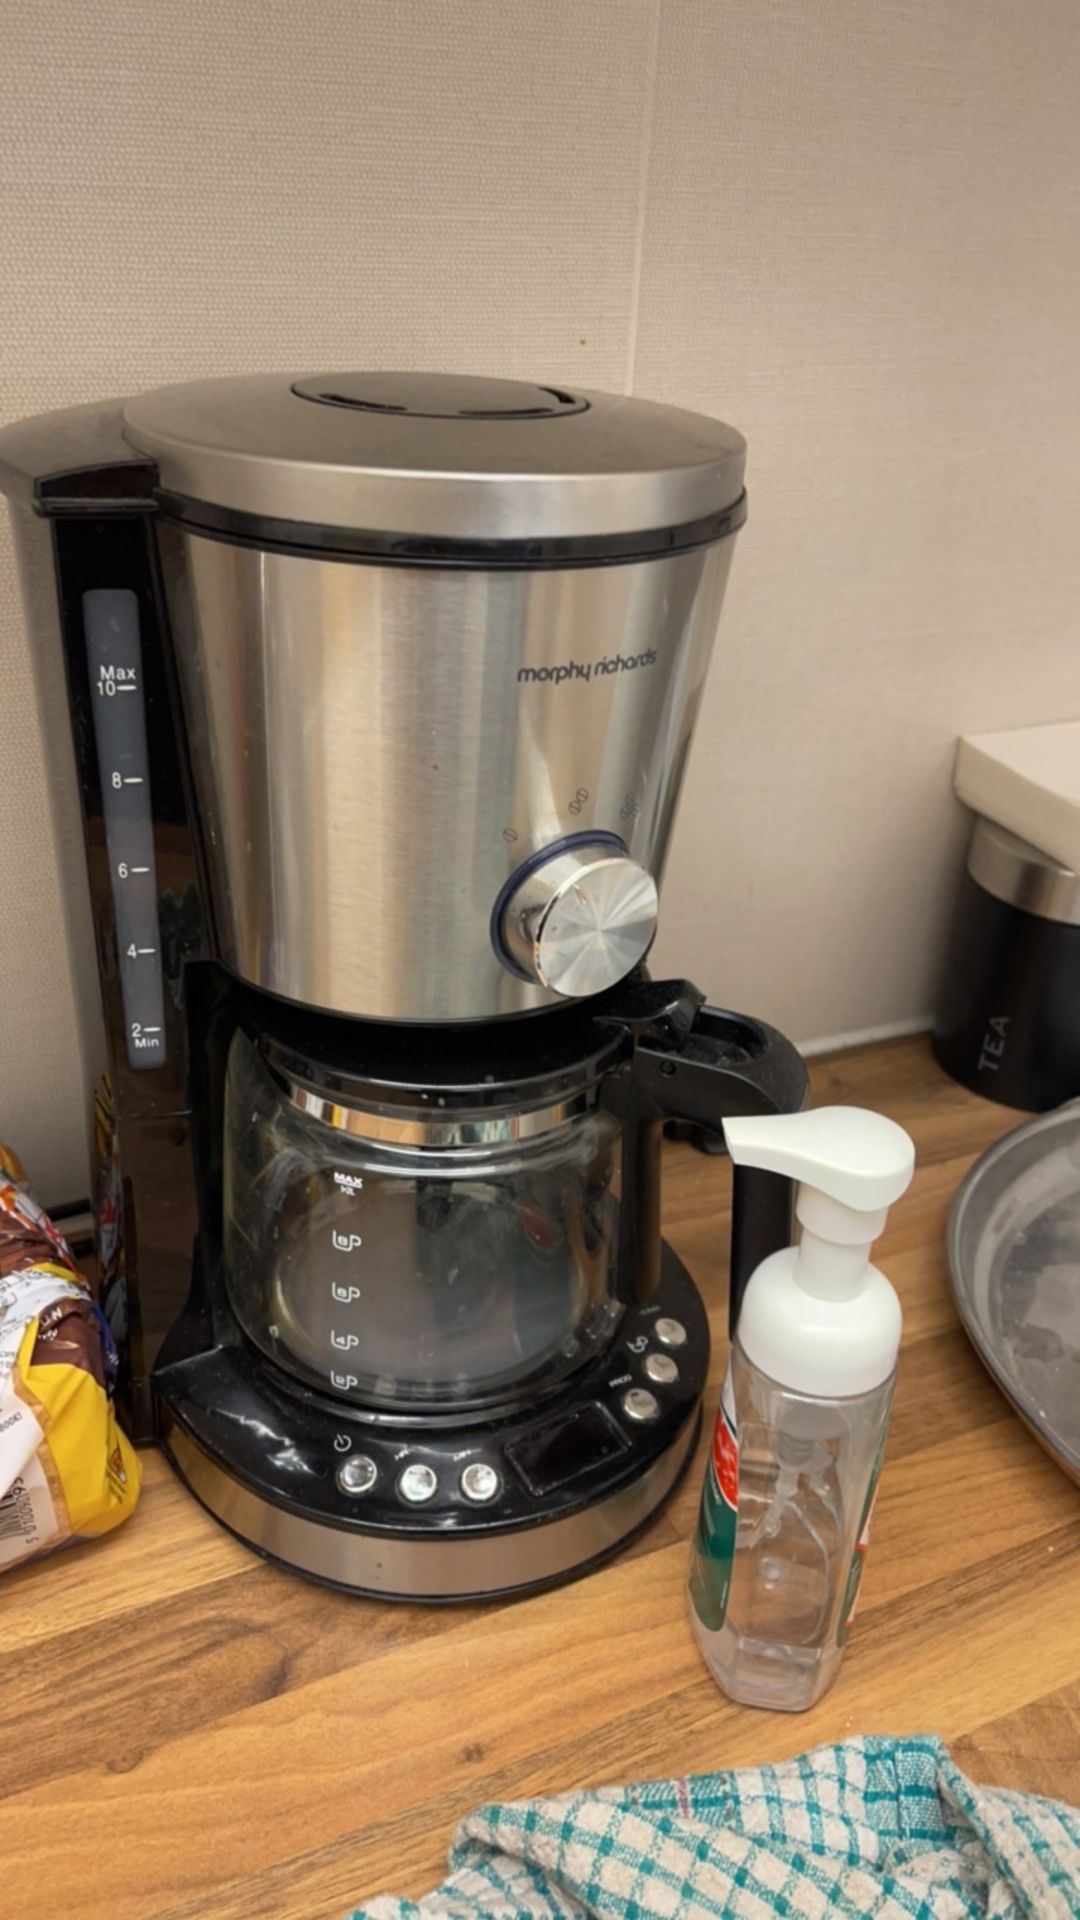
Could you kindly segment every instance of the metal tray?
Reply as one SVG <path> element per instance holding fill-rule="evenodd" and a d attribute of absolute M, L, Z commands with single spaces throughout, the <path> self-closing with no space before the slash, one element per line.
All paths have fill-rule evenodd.
<path fill-rule="evenodd" d="M 948 1253 L 955 1301 L 966 1330 L 984 1364 L 1021 1417 L 1059 1465 L 1080 1484 L 1080 1100 L 1019 1126 L 987 1150 L 969 1171 L 954 1198 L 948 1225 Z"/>

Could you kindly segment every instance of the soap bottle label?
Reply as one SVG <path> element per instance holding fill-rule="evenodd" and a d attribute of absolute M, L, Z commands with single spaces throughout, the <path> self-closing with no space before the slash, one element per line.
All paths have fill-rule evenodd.
<path fill-rule="evenodd" d="M 722 1390 L 706 1473 L 698 1522 L 691 1556 L 690 1599 L 698 1618 L 708 1630 L 719 1631 L 725 1616 L 735 1548 L 738 1500 L 739 1455 L 732 1375 L 730 1365 Z"/>

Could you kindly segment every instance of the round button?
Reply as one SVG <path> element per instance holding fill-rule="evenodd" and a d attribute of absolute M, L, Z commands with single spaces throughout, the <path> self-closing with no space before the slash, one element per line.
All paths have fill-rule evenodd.
<path fill-rule="evenodd" d="M 657 1352 L 649 1355 L 645 1360 L 643 1370 L 649 1380 L 660 1385 L 672 1385 L 679 1379 L 679 1371 L 676 1361 L 667 1353 Z"/>
<path fill-rule="evenodd" d="M 658 1417 L 660 1410 L 659 1404 L 654 1394 L 646 1388 L 632 1387 L 623 1394 L 621 1402 L 622 1410 L 628 1418 L 637 1423 L 649 1423 Z"/>
<path fill-rule="evenodd" d="M 656 1321 L 654 1331 L 657 1340 L 663 1347 L 676 1348 L 685 1345 L 687 1338 L 686 1328 L 676 1318 L 661 1315 Z"/>
<path fill-rule="evenodd" d="M 494 1467 L 487 1462 L 480 1461 L 469 1464 L 463 1471 L 459 1482 L 461 1491 L 466 1498 L 475 1504 L 485 1504 L 493 1500 L 501 1489 L 501 1477 Z"/>
<path fill-rule="evenodd" d="M 359 1453 L 343 1461 L 337 1468 L 336 1481 L 340 1490 L 348 1496 L 364 1495 L 373 1488 L 378 1478 L 377 1464 L 368 1456 Z"/>
<path fill-rule="evenodd" d="M 501 915 L 498 929 L 504 956 L 521 974 L 572 1000 L 593 995 L 621 981 L 644 958 L 655 933 L 658 903 L 656 885 L 650 874 L 618 849 L 618 843 L 600 840 L 562 849 L 531 866 L 513 889 Z"/>
<path fill-rule="evenodd" d="M 397 1491 L 400 1498 L 410 1504 L 421 1505 L 429 1501 L 437 1491 L 437 1477 L 432 1467 L 420 1462 L 413 1462 L 406 1466 L 399 1476 L 397 1483 Z"/>

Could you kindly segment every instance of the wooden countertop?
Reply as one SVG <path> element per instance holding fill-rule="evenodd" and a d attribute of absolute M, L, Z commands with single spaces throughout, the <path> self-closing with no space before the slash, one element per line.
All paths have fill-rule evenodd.
<path fill-rule="evenodd" d="M 8 1912 L 22 1920 L 323 1920 L 382 1889 L 415 1895 L 440 1880 L 454 1822 L 477 1801 L 789 1757 L 815 1743 L 870 1731 L 937 1731 L 977 1778 L 1080 1801 L 1080 1502 L 1075 1488 L 1023 1430 L 970 1351 L 951 1306 L 942 1241 L 950 1198 L 971 1158 L 1018 1118 L 953 1086 L 918 1039 L 856 1050 L 814 1063 L 814 1099 L 880 1106 L 914 1133 L 920 1169 L 880 1252 L 904 1302 L 906 1348 L 856 1630 L 836 1688 L 806 1716 L 767 1715 L 729 1704 L 703 1668 L 685 1621 L 684 1583 L 703 1463 L 635 1547 L 584 1582 L 520 1602 L 444 1611 L 349 1600 L 264 1566 L 206 1518 L 152 1453 L 140 1509 L 119 1534 L 5 1578 L 0 1585 L 0 1683 L 5 1731 L 0 1827 Z M 666 1150 L 665 1231 L 703 1286 L 716 1330 L 711 1408 L 723 1362 L 727 1166 L 674 1145 Z"/>

